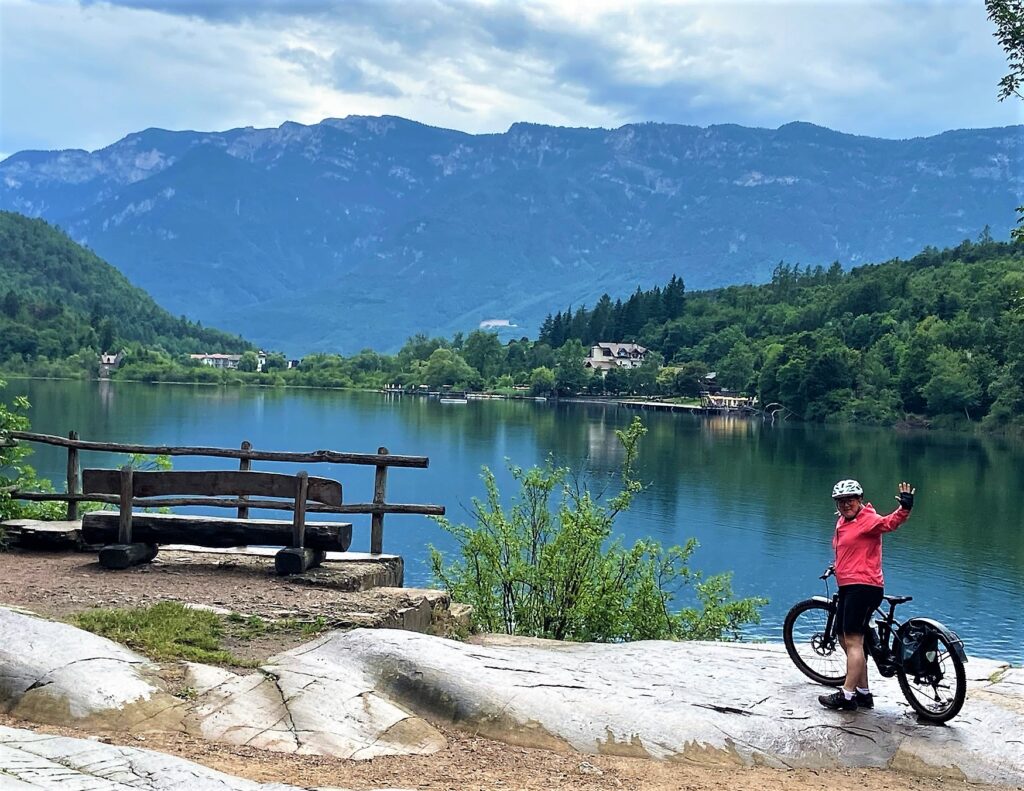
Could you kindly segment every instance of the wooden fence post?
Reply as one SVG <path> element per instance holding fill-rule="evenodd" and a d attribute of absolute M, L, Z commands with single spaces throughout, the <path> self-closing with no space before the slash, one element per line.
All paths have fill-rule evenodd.
<path fill-rule="evenodd" d="M 251 458 L 240 458 L 239 471 L 250 471 L 252 466 L 252 462 Z M 240 506 L 237 511 L 237 518 L 242 519 L 248 519 L 249 515 L 249 510 L 247 506 Z M 252 449 L 252 445 L 248 440 L 241 442 L 241 450 L 246 451 Z M 248 496 L 241 495 L 239 499 L 248 500 Z"/>
<path fill-rule="evenodd" d="M 371 554 L 381 554 L 383 550 L 383 534 L 384 512 L 374 512 L 371 516 L 371 543 L 370 550 Z M 386 482 L 388 469 L 386 465 L 378 465 L 375 472 L 373 502 L 375 506 L 383 505 L 385 501 Z M 389 450 L 385 447 L 378 447 L 378 454 L 387 455 Z"/>
<path fill-rule="evenodd" d="M 79 466 L 78 451 L 77 447 L 68 446 L 67 471 L 67 494 L 74 495 L 79 493 Z M 75 521 L 78 517 L 78 502 L 72 499 L 68 501 L 66 517 L 68 521 Z M 68 435 L 69 440 L 77 441 L 79 437 L 77 431 L 70 431 Z"/>
<path fill-rule="evenodd" d="M 132 544 L 133 468 L 129 465 L 124 465 L 120 471 L 121 484 L 120 499 L 119 530 L 118 543 L 122 545 Z"/>
<path fill-rule="evenodd" d="M 296 489 L 295 506 L 293 516 L 293 537 L 292 548 L 304 549 L 306 504 L 309 484 L 307 471 L 300 471 L 296 477 Z"/>

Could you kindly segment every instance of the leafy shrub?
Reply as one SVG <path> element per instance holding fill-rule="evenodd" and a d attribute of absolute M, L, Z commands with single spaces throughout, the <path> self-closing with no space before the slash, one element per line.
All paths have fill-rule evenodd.
<path fill-rule="evenodd" d="M 434 576 L 456 600 L 473 606 L 475 627 L 484 631 L 558 639 L 596 642 L 651 639 L 737 639 L 743 624 L 759 622 L 759 609 L 767 602 L 761 598 L 734 599 L 728 573 L 708 577 L 688 566 L 697 541 L 665 549 L 656 541 L 643 540 L 626 549 L 612 533 L 616 516 L 627 508 L 643 486 L 632 476 L 640 439 L 647 430 L 637 417 L 629 427 L 617 434 L 625 450 L 620 491 L 610 498 L 596 496 L 570 477 L 568 469 L 548 466 L 528 469 L 509 467 L 520 489 L 510 509 L 503 508 L 493 473 L 483 467 L 486 499 L 473 501 L 476 526 L 456 525 L 441 517 L 436 521 L 457 539 L 462 557 L 447 566 L 441 553 L 431 546 L 431 564 Z M 672 606 L 684 589 L 689 589 L 691 604 L 678 610 Z M 558 505 L 552 509 L 551 499 L 558 492 Z"/>

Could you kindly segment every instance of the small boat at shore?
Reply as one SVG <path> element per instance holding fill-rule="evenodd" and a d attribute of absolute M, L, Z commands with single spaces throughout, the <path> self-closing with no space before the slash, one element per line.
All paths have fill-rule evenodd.
<path fill-rule="evenodd" d="M 464 397 L 440 397 L 439 402 L 443 404 L 468 404 L 468 399 Z"/>

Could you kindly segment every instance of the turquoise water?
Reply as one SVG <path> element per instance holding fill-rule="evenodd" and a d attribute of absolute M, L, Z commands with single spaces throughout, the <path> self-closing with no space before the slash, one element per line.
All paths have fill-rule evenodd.
<path fill-rule="evenodd" d="M 430 456 L 428 470 L 392 469 L 388 480 L 388 501 L 444 504 L 451 519 L 467 521 L 471 498 L 482 494 L 480 465 L 494 468 L 506 493 L 511 493 L 505 459 L 525 467 L 549 457 L 588 476 L 593 487 L 613 489 L 621 452 L 614 432 L 639 413 L 650 430 L 641 445 L 639 476 L 649 486 L 617 524 L 627 542 L 649 535 L 669 545 L 695 536 L 701 544 L 693 563 L 707 573 L 732 570 L 737 594 L 769 597 L 762 624 L 747 631 L 749 636 L 780 640 L 780 623 L 792 602 L 823 591 L 817 576 L 830 560 L 833 510 L 829 494 L 835 479 L 858 477 L 880 512 L 892 509 L 896 482 L 906 479 L 918 486 L 918 506 L 908 524 L 885 539 L 884 559 L 887 591 L 916 597 L 898 612 L 934 616 L 965 637 L 969 653 L 1024 662 L 1024 522 L 1019 505 L 1024 487 L 1024 443 L 995 438 L 787 424 L 772 426 L 757 421 L 632 411 L 614 406 L 498 401 L 445 404 L 419 398 L 327 391 L 12 380 L 2 397 L 25 393 L 31 399 L 33 431 L 65 435 L 74 428 L 85 439 L 146 444 L 236 446 L 245 438 L 262 449 L 304 451 L 324 448 L 371 453 L 385 445 L 391 452 Z M 406 585 L 428 584 L 427 546 L 452 550 L 448 536 L 426 517 L 390 515 L 386 518 L 384 550 L 406 556 Z M 347 502 L 368 501 L 372 493 L 372 468 L 318 464 L 316 473 L 343 480 Z M 66 462 L 64 450 L 40 447 L 32 461 L 40 472 L 62 486 Z M 368 550 L 368 517 L 356 517 L 353 550 Z M 178 457 L 176 469 L 230 466 L 229 462 Z M 84 453 L 82 466 L 110 466 L 118 459 Z M 289 466 L 257 463 L 257 469 L 297 469 Z"/>

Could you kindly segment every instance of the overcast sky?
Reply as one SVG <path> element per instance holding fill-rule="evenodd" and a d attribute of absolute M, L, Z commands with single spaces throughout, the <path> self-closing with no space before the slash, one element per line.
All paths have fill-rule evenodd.
<path fill-rule="evenodd" d="M 732 123 L 773 128 L 795 119 L 848 132 L 892 138 L 935 134 L 948 129 L 1022 124 L 1024 101 L 996 100 L 997 82 L 1007 68 L 981 0 L 855 2 L 828 0 L 809 2 L 654 2 L 607 0 L 501 2 L 497 0 L 125 0 L 0 0 L 0 157 L 24 149 L 99 148 L 146 127 L 203 130 L 276 126 L 287 120 L 311 124 L 330 116 L 393 114 L 466 132 L 503 132 L 515 121 L 606 127 L 647 120 L 700 125 Z"/>

